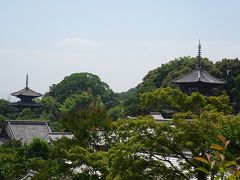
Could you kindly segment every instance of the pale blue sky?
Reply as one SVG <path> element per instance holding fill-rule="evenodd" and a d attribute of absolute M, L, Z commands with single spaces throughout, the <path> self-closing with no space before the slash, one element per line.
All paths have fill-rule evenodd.
<path fill-rule="evenodd" d="M 46 92 L 51 84 L 60 82 L 65 76 L 75 72 L 90 72 L 96 74 L 104 81 L 109 84 L 112 89 L 117 92 L 125 91 L 139 83 L 149 70 L 180 56 L 196 56 L 198 39 L 202 39 L 202 55 L 214 61 L 220 60 L 225 57 L 230 58 L 239 57 L 240 47 L 240 22 L 239 17 L 240 0 L 203 0 L 199 1 L 188 0 L 103 0 L 25 0 L 0 0 L 0 63 L 1 67 L 0 76 L 0 98 L 7 98 L 10 93 L 24 87 L 26 73 L 29 73 L 30 88 L 42 93 Z"/>

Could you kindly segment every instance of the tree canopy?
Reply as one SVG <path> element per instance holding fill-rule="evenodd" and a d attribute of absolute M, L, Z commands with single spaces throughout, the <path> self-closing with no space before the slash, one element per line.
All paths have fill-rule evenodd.
<path fill-rule="evenodd" d="M 131 115 L 144 114 L 144 112 L 139 105 L 141 102 L 140 98 L 142 93 L 152 92 L 158 88 L 167 87 L 178 87 L 171 82 L 175 79 L 180 76 L 190 72 L 196 67 L 196 58 L 190 57 L 181 57 L 169 62 L 170 63 L 163 64 L 159 67 L 151 71 L 144 77 L 142 82 L 138 84 L 134 93 L 129 94 L 128 98 L 125 98 L 123 105 L 125 115 Z M 233 106 L 234 113 L 238 113 L 240 109 L 240 77 L 239 73 L 240 61 L 237 59 L 224 59 L 215 63 L 214 63 L 206 58 L 202 58 L 202 67 L 210 72 L 210 73 L 218 78 L 226 80 L 227 85 L 222 89 L 218 89 L 222 92 L 219 94 L 226 94 L 229 98 L 229 99 Z"/>
<path fill-rule="evenodd" d="M 199 114 L 205 110 L 217 110 L 218 112 L 222 112 L 226 114 L 231 114 L 232 112 L 232 108 L 229 99 L 226 95 L 216 96 L 204 96 L 199 93 L 194 92 L 190 95 L 187 95 L 183 93 L 178 89 L 171 88 L 167 87 L 169 88 L 159 88 L 151 92 L 142 93 L 140 96 L 142 107 L 141 107 L 143 110 L 148 112 L 155 111 L 163 112 L 164 114 L 163 110 L 171 110 L 175 112 L 188 112 L 188 111 L 192 112 L 196 114 Z"/>
<path fill-rule="evenodd" d="M 93 97 L 100 96 L 104 104 L 108 107 L 112 106 L 114 103 L 114 94 L 113 92 L 105 82 L 102 82 L 98 76 L 90 73 L 75 73 L 68 76 L 67 76 L 59 83 L 50 87 L 50 91 L 44 96 L 51 96 L 55 98 L 58 102 L 63 103 L 66 99 L 75 94 L 80 94 L 84 92 L 88 92 L 88 94 L 92 94 Z"/>
<path fill-rule="evenodd" d="M 51 126 L 55 129 L 69 131 L 75 135 L 73 139 L 64 138 L 50 143 L 37 139 L 27 145 L 19 142 L 9 142 L 0 146 L 0 179 L 20 179 L 30 170 L 37 171 L 36 179 L 113 179 L 117 180 L 124 179 L 187 179 L 196 178 L 200 180 L 205 180 L 207 176 L 206 172 L 210 172 L 212 177 L 218 177 L 217 170 L 206 165 L 206 161 L 212 164 L 214 156 L 208 159 L 208 154 L 214 154 L 210 147 L 219 147 L 218 137 L 224 137 L 229 140 L 228 151 L 221 154 L 228 163 L 240 157 L 240 145 L 239 141 L 240 133 L 240 116 L 235 114 L 239 111 L 240 103 L 240 63 L 238 59 L 225 59 L 215 64 L 207 59 L 203 58 L 203 67 L 215 76 L 226 80 L 228 85 L 220 96 L 204 96 L 196 92 L 189 95 L 185 94 L 171 83 L 173 79 L 194 69 L 197 58 L 183 57 L 174 60 L 148 73 L 137 87 L 122 93 L 114 93 L 106 83 L 102 82 L 98 76 L 88 73 L 76 73 L 66 77 L 59 83 L 52 86 L 42 99 L 37 99 L 45 105 L 38 109 L 24 109 L 17 111 L 9 106 L 10 101 L 0 100 L 0 120 L 30 118 L 49 120 Z M 164 114 L 168 110 L 173 113 L 173 120 L 160 123 L 156 121 L 150 116 L 146 116 L 152 111 L 158 111 Z M 138 116 L 131 119 L 124 119 L 125 115 Z M 218 167 L 222 167 L 222 161 L 216 161 Z M 177 159 L 177 164 L 172 163 L 171 158 Z M 238 167 L 238 160 L 233 167 Z M 9 115 L 12 111 L 15 115 Z M 236 110 L 234 115 L 232 109 Z M 205 172 L 199 171 L 201 168 Z"/>

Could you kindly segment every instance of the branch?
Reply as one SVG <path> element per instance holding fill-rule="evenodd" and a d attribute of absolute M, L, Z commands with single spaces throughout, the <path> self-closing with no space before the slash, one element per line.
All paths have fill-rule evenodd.
<path fill-rule="evenodd" d="M 154 155 L 155 158 L 161 161 L 164 161 L 169 163 L 173 169 L 172 171 L 175 172 L 181 176 L 185 177 L 186 179 L 190 180 L 190 178 L 179 170 L 175 165 L 174 167 L 174 165 L 170 160 L 165 158 L 166 157 L 161 156 L 163 157 L 163 159 L 158 157 Z"/>

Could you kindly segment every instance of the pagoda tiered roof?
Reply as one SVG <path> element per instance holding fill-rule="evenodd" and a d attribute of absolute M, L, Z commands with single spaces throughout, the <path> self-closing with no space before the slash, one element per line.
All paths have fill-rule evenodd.
<path fill-rule="evenodd" d="M 28 87 L 28 74 L 26 77 L 26 84 L 25 88 L 22 89 L 16 92 L 11 93 L 12 96 L 16 96 L 16 97 L 20 98 L 20 101 L 12 103 L 11 102 L 11 106 L 13 106 L 21 108 L 27 107 L 28 108 L 42 107 L 43 105 L 44 104 L 40 104 L 33 101 L 34 98 L 40 97 L 43 95 L 40 93 L 36 92 L 32 90 Z"/>
<path fill-rule="evenodd" d="M 226 84 L 227 83 L 223 80 L 213 76 L 208 71 L 203 68 L 202 69 L 201 62 L 202 58 L 201 57 L 201 45 L 199 40 L 198 49 L 197 64 L 196 68 L 189 73 L 182 76 L 172 81 L 172 83 L 177 84 L 179 85 L 181 89 L 187 93 L 191 94 L 193 92 L 199 92 L 205 95 L 211 95 L 215 93 L 215 92 L 212 91 L 214 87 L 215 87 Z"/>
<path fill-rule="evenodd" d="M 196 69 L 191 72 L 178 79 L 177 79 L 172 82 L 176 84 L 185 83 L 194 83 L 199 82 L 211 84 L 216 84 L 217 86 L 217 84 L 221 85 L 226 83 L 226 82 L 222 80 L 215 77 L 209 73 L 205 70 Z"/>
<path fill-rule="evenodd" d="M 36 97 L 40 97 L 43 95 L 40 93 L 36 92 L 32 90 L 28 87 L 26 87 L 16 92 L 11 93 L 12 96 L 17 96 L 15 97 L 24 96 Z"/>
<path fill-rule="evenodd" d="M 11 106 L 19 107 L 28 108 L 32 108 L 43 107 L 44 105 L 45 104 L 38 103 L 31 101 L 33 102 L 29 102 L 17 101 L 19 102 L 15 102 L 11 103 Z"/>

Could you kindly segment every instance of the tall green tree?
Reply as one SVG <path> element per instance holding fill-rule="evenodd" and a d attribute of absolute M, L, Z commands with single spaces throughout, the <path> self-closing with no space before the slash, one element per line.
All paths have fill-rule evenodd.
<path fill-rule="evenodd" d="M 16 180 L 21 178 L 25 175 L 26 171 L 26 160 L 24 154 L 24 149 L 19 141 L 10 141 L 0 146 L 0 179 L 5 180 L 11 179 Z"/>
<path fill-rule="evenodd" d="M 102 139 L 106 139 L 107 136 L 109 131 L 110 131 L 111 119 L 108 118 L 105 110 L 100 107 L 92 107 L 88 109 L 79 109 L 78 111 L 74 112 L 67 113 L 65 117 L 64 118 L 64 123 L 68 129 L 72 132 L 79 143 L 82 147 L 87 147 L 92 146 L 98 148 L 101 143 Z"/>
<path fill-rule="evenodd" d="M 48 159 L 49 155 L 49 152 L 50 150 L 48 142 L 38 138 L 36 138 L 28 145 L 27 146 L 27 152 L 29 157 L 39 157 L 45 159 L 45 160 Z"/>
<path fill-rule="evenodd" d="M 96 75 L 89 73 L 75 73 L 68 76 L 67 76 L 59 83 L 51 87 L 50 90 L 46 95 L 46 96 L 50 95 L 56 98 L 58 102 L 63 103 L 66 99 L 72 95 L 77 94 L 83 93 L 84 91 L 87 92 L 91 91 L 93 97 L 100 96 L 104 104 L 108 107 L 112 107 L 115 103 L 114 94 L 113 92 L 105 82 L 102 82 L 100 78 Z"/>
<path fill-rule="evenodd" d="M 141 103 L 142 109 L 143 109 L 147 112 L 155 111 L 159 111 L 161 112 L 166 109 L 175 111 L 176 112 L 188 112 L 188 111 L 192 112 L 196 114 L 201 114 L 203 111 L 208 110 L 216 110 L 220 112 L 224 112 L 226 114 L 230 114 L 232 111 L 232 109 L 229 98 L 225 95 L 217 96 L 204 96 L 198 93 L 192 93 L 191 95 L 187 95 L 183 93 L 178 89 L 174 89 L 167 87 L 169 88 L 159 88 L 151 92 L 148 92 L 141 94 Z"/>
<path fill-rule="evenodd" d="M 86 93 L 88 92 L 83 91 L 83 92 L 76 94 L 74 94 L 70 96 L 67 98 L 66 99 L 63 103 L 60 109 L 61 111 L 65 112 L 72 111 L 76 110 L 80 108 L 84 108 L 84 109 L 88 108 L 93 101 L 94 99 L 91 94 Z"/>

